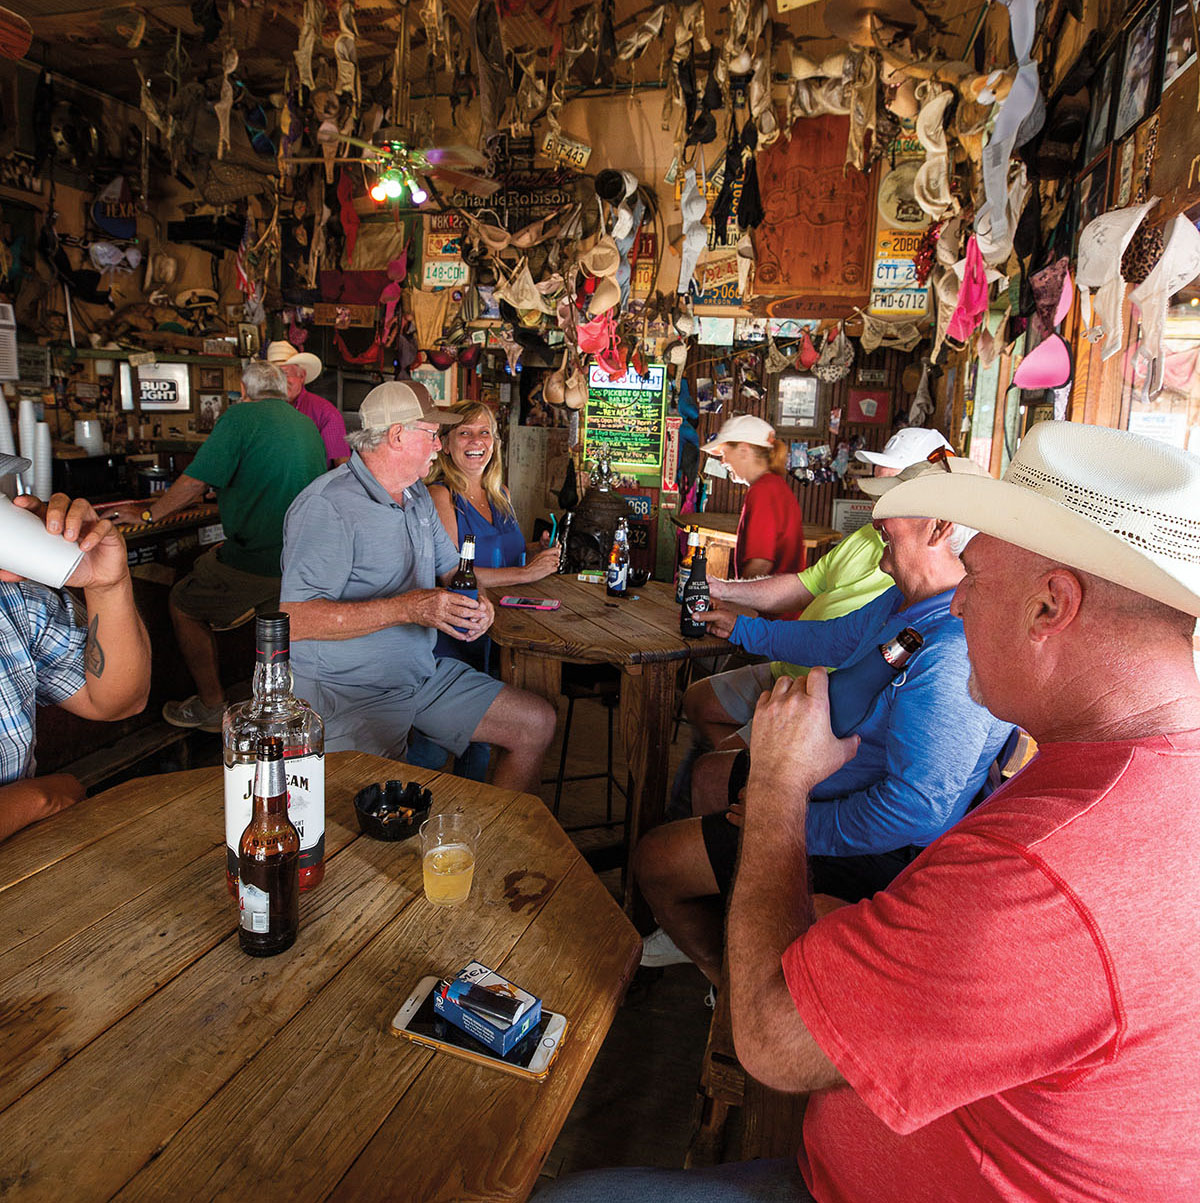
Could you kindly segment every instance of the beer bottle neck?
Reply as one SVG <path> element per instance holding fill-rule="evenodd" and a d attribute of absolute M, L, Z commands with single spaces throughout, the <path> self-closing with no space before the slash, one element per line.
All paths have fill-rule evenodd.
<path fill-rule="evenodd" d="M 284 763 L 282 759 L 265 760 L 261 758 L 256 763 L 254 794 L 254 804 L 255 812 L 270 815 L 285 814 L 287 810 L 287 793 Z"/>

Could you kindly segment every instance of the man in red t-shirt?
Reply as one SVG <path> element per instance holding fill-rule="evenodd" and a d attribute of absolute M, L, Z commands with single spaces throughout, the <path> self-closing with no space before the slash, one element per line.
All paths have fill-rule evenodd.
<path fill-rule="evenodd" d="M 1200 602 L 1200 458 L 1124 432 L 1067 423 L 1040 423 L 1026 436 L 1003 481 L 948 472 L 898 484 L 875 505 L 878 518 L 932 516 L 977 527 L 954 604 L 966 630 L 975 696 L 997 716 L 1021 725 L 1039 742 L 1039 755 L 1025 770 L 923 853 L 885 891 L 814 922 L 804 848 L 806 799 L 812 785 L 854 755 L 856 744 L 829 731 L 826 676 L 818 669 L 804 682 L 783 678 L 755 714 L 741 856 L 727 922 L 734 1045 L 746 1070 L 776 1089 L 812 1092 L 797 1163 L 759 1162 L 653 1179 L 659 1200 L 814 1198 L 820 1203 L 1122 1200 L 1161 1203 L 1200 1199 L 1200 961 L 1195 914 L 1200 891 L 1200 693 L 1191 644 Z M 621 1203 L 643 1170 L 566 1182 L 549 1199 Z"/>

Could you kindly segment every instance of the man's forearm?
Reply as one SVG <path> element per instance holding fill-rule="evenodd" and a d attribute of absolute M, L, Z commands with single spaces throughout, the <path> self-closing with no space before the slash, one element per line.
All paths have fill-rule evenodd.
<path fill-rule="evenodd" d="M 793 613 L 803 610 L 813 599 L 813 595 L 802 583 L 795 573 L 764 577 L 754 580 L 715 581 L 711 587 L 714 597 L 770 614 Z"/>
<path fill-rule="evenodd" d="M 164 493 L 147 504 L 147 508 L 155 521 L 161 520 L 182 509 L 203 495 L 208 487 L 204 481 L 183 474 Z"/>
<path fill-rule="evenodd" d="M 409 620 L 405 603 L 405 593 L 394 597 L 371 599 L 359 602 L 348 602 L 319 599 L 304 601 L 281 602 L 281 607 L 290 617 L 290 636 L 293 641 L 314 640 L 345 640 L 363 636 Z"/>
<path fill-rule="evenodd" d="M 145 706 L 149 694 L 151 673 L 151 651 L 149 638 L 134 601 L 132 581 L 127 577 L 111 586 L 84 588 L 88 628 L 84 654 L 86 696 L 96 719 L 113 720 L 139 713 Z"/>

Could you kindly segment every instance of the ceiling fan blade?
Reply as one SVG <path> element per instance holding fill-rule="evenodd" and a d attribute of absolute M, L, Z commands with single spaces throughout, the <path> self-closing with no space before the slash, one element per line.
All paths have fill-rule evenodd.
<path fill-rule="evenodd" d="M 486 166 L 487 161 L 483 155 L 474 149 L 466 146 L 449 146 L 419 149 L 412 152 L 414 156 L 421 156 L 430 164 L 436 166 L 482 168 Z"/>
<path fill-rule="evenodd" d="M 485 197 L 493 195 L 501 186 L 498 181 L 485 179 L 438 165 L 429 169 L 428 174 L 437 181 L 448 183 L 453 189 Z"/>
<path fill-rule="evenodd" d="M 21 60 L 31 47 L 33 32 L 29 22 L 23 17 L 5 8 L 0 8 L 0 56 L 14 60 Z"/>

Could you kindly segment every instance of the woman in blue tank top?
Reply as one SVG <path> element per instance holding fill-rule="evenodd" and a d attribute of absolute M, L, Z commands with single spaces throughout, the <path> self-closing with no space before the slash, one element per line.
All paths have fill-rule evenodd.
<path fill-rule="evenodd" d="M 467 401 L 451 407 L 463 420 L 448 430 L 427 484 L 441 521 L 457 548 L 468 534 L 475 537 L 475 572 L 480 587 L 493 588 L 530 584 L 558 571 L 558 550 L 525 543 L 504 481 L 501 448 L 494 414 L 488 405 Z M 468 644 L 439 632 L 434 655 L 462 660 L 486 673 L 491 640 L 485 635 Z M 456 762 L 456 773 L 482 780 L 487 768 L 486 745 L 472 744 Z M 440 769 L 445 759 L 444 751 L 413 733 L 409 749 L 409 762 Z M 486 749 L 482 757 L 475 749 Z"/>

